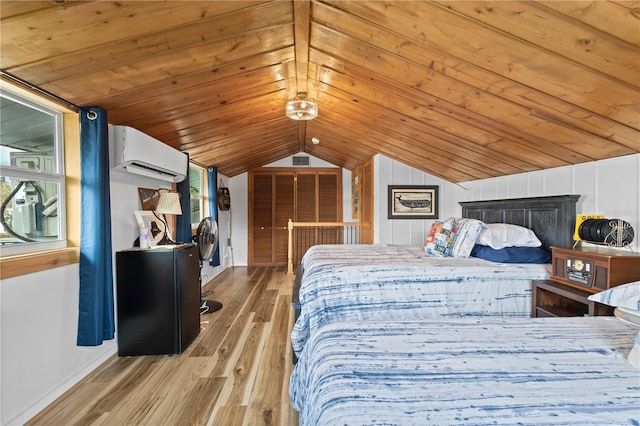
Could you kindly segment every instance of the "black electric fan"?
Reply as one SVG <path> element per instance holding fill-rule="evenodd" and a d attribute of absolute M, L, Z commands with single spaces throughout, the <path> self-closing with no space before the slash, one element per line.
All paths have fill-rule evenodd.
<path fill-rule="evenodd" d="M 214 254 L 216 249 L 216 245 L 218 237 L 218 229 L 216 221 L 211 217 L 206 217 L 199 223 L 196 234 L 193 237 L 193 241 L 198 245 L 199 253 L 199 257 L 200 271 L 202 271 L 203 263 L 210 261 Z M 222 308 L 222 303 L 210 300 L 201 300 L 201 313 L 203 314 L 216 311 Z M 200 285 L 202 285 L 202 279 L 200 273 Z"/>

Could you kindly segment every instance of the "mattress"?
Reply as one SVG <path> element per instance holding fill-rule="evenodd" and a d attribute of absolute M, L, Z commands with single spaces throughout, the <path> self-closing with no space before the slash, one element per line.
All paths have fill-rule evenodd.
<path fill-rule="evenodd" d="M 550 425 L 606 425 L 637 424 L 640 420 L 640 372 L 625 362 L 624 358 L 632 346 L 638 329 L 612 317 L 577 317 L 573 318 L 462 318 L 419 321 L 370 321 L 359 324 L 335 323 L 321 327 L 313 336 L 291 375 L 290 394 L 294 408 L 300 411 L 300 425 L 485 425 L 489 424 Z"/>
<path fill-rule="evenodd" d="M 291 337 L 293 349 L 297 355 L 301 353 L 308 339 L 320 326 L 336 321 L 361 321 L 371 319 L 384 319 L 395 320 L 433 318 L 455 316 L 492 316 L 527 317 L 531 315 L 531 280 L 550 278 L 550 265 L 532 264 L 501 264 L 475 258 L 441 257 L 430 255 L 415 247 L 376 244 L 378 245 L 320 245 L 311 247 L 302 259 L 303 272 L 299 294 L 300 312 L 293 329 Z"/>

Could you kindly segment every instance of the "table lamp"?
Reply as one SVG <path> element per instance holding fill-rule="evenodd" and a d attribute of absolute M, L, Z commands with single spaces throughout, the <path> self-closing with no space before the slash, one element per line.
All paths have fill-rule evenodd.
<path fill-rule="evenodd" d="M 164 224 L 164 234 L 161 240 L 156 244 L 161 245 L 177 244 L 176 242 L 170 239 L 167 232 L 168 226 L 165 215 L 169 214 L 172 215 L 181 215 L 182 211 L 180 201 L 180 195 L 178 192 L 174 191 L 159 189 L 159 197 L 155 208 L 153 211 L 154 215 Z M 162 220 L 161 218 L 157 215 L 162 215 Z"/>

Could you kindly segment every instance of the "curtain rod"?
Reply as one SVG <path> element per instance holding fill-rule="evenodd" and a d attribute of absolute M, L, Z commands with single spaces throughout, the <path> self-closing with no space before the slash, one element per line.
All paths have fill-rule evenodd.
<path fill-rule="evenodd" d="M 25 90 L 48 99 L 48 100 L 73 111 L 77 113 L 82 109 L 80 107 L 30 83 L 12 74 L 2 70 L 0 70 L 0 78 L 16 85 Z"/>
<path fill-rule="evenodd" d="M 197 161 L 193 160 L 190 159 L 189 161 L 194 164 L 198 166 L 204 168 L 202 169 L 206 169 L 210 166 L 207 166 Z"/>

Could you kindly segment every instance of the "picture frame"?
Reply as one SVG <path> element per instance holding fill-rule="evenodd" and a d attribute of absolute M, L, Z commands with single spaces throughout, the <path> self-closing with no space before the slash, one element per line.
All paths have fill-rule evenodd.
<path fill-rule="evenodd" d="M 142 210 L 145 211 L 154 210 L 157 205 L 158 200 L 160 195 L 158 189 L 145 188 L 139 187 L 138 190 Z"/>
<path fill-rule="evenodd" d="M 144 227 L 149 230 L 149 238 L 151 246 L 155 246 L 163 237 L 165 229 L 165 224 L 159 219 L 154 215 L 153 211 L 147 210 L 142 211 L 134 211 L 134 215 L 138 226 L 140 228 Z"/>
<path fill-rule="evenodd" d="M 430 185 L 388 185 L 388 219 L 438 219 L 439 203 L 439 187 Z"/>

